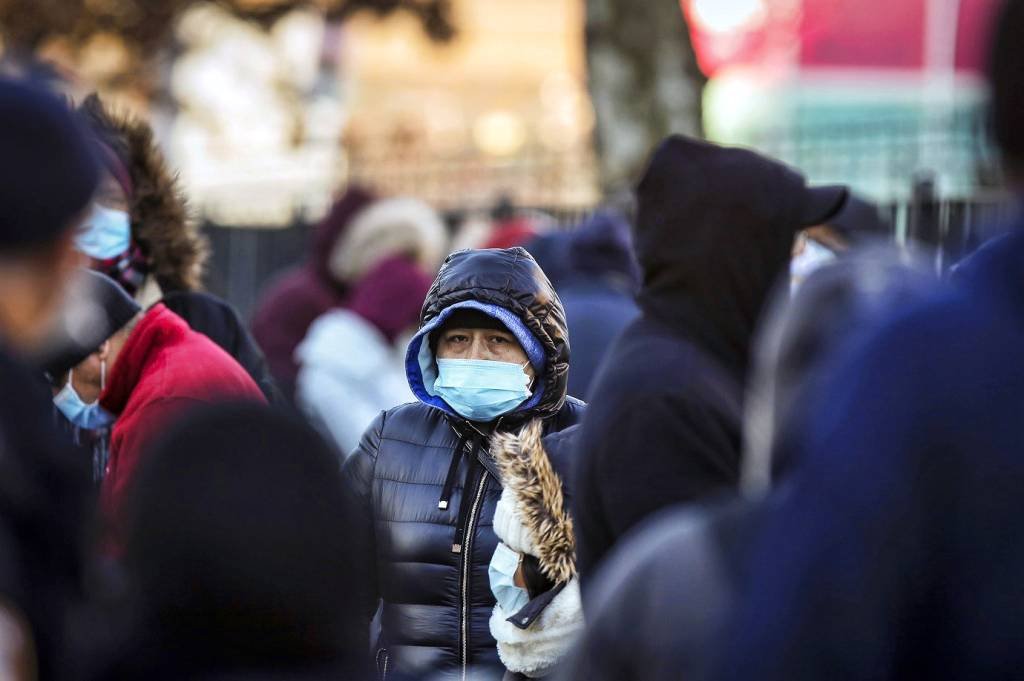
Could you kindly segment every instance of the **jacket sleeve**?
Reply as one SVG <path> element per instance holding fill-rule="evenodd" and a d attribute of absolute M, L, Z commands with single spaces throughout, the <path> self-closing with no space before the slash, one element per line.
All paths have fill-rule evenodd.
<path fill-rule="evenodd" d="M 342 466 L 342 482 L 347 493 L 350 505 L 349 514 L 351 520 L 349 529 L 353 553 L 365 557 L 362 561 L 363 568 L 358 573 L 359 584 L 355 585 L 353 591 L 356 596 L 353 600 L 358 617 L 367 623 L 363 630 L 367 632 L 379 598 L 379 589 L 377 580 L 375 522 L 373 495 L 374 473 L 387 412 L 382 412 L 366 430 L 358 446 Z M 369 641 L 365 647 L 369 651 Z"/>

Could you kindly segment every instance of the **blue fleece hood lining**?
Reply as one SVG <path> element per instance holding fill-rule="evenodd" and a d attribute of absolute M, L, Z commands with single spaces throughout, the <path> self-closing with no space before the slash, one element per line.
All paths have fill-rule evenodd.
<path fill-rule="evenodd" d="M 475 309 L 500 321 L 516 338 L 525 352 L 537 376 L 537 388 L 529 399 L 517 408 L 516 412 L 528 410 L 540 403 L 544 390 L 544 372 L 546 358 L 543 346 L 517 315 L 500 306 L 469 300 L 457 303 L 441 311 L 438 316 L 426 323 L 410 342 L 406 354 L 405 365 L 408 382 L 413 394 L 422 402 L 452 415 L 459 416 L 445 401 L 434 393 L 433 387 L 437 377 L 436 362 L 428 341 L 430 333 L 439 328 L 454 311 L 460 309 Z"/>

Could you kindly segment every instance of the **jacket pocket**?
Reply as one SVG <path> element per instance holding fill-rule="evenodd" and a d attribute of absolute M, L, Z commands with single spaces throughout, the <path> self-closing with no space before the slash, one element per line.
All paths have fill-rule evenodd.
<path fill-rule="evenodd" d="M 378 649 L 375 658 L 377 675 L 378 681 L 386 681 L 388 673 L 389 657 L 388 651 L 384 648 Z"/>

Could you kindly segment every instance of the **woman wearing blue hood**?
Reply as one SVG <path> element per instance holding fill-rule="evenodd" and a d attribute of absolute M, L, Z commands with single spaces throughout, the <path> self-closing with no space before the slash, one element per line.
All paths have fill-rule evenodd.
<path fill-rule="evenodd" d="M 421 327 L 407 350 L 406 369 L 410 387 L 419 401 L 383 412 L 371 425 L 343 469 L 346 486 L 359 507 L 356 549 L 369 551 L 374 558 L 365 583 L 357 589 L 367 622 L 381 601 L 381 638 L 375 650 L 381 677 L 498 678 L 504 673 L 488 623 L 495 605 L 487 572 L 498 543 L 492 520 L 502 490 L 500 469 L 489 453 L 492 435 L 518 432 L 529 422 L 540 420 L 544 434 L 565 430 L 582 418 L 584 403 L 566 395 L 569 358 L 568 336 L 563 307 L 543 271 L 523 248 L 513 248 L 456 252 L 447 258 L 428 294 L 421 313 Z"/>

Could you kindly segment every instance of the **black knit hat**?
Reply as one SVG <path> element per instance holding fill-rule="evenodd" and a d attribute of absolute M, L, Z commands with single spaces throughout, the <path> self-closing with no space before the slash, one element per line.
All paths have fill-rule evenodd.
<path fill-rule="evenodd" d="M 359 638 L 351 619 L 359 601 L 357 562 L 366 563 L 369 548 L 355 545 L 350 529 L 350 512 L 336 454 L 300 418 L 255 404 L 207 406 L 178 422 L 147 454 L 129 497 L 124 563 L 136 594 L 149 642 L 175 665 L 225 669 L 339 662 Z"/>
<path fill-rule="evenodd" d="M 89 205 L 99 181 L 99 168 L 94 148 L 84 127 L 66 105 L 54 95 L 25 82 L 0 79 L 0 250 L 13 251 L 28 249 L 51 241 L 74 226 L 73 222 Z"/>
<path fill-rule="evenodd" d="M 141 307 L 113 280 L 103 274 L 82 268 L 77 284 L 74 288 L 68 312 L 65 316 L 62 338 L 56 345 L 45 366 L 45 371 L 49 374 L 51 381 L 60 381 L 65 374 L 99 349 L 102 344 L 123 328 L 141 311 Z"/>

